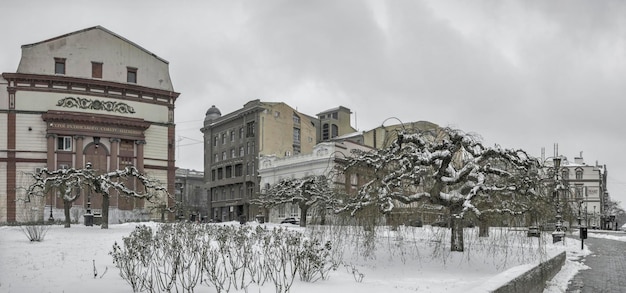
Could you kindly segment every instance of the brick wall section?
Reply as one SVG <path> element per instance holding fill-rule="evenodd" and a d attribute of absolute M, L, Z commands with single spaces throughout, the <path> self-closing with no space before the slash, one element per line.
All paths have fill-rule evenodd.
<path fill-rule="evenodd" d="M 543 293 L 546 282 L 550 280 L 561 270 L 566 258 L 566 253 L 562 252 L 556 256 L 542 263 L 506 284 L 491 292 L 498 293 Z"/>

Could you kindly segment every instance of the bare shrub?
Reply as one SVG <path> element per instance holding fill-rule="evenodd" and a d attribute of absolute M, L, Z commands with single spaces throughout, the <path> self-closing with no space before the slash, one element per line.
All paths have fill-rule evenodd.
<path fill-rule="evenodd" d="M 26 226 L 21 226 L 20 228 L 22 231 L 27 237 L 31 242 L 40 242 L 44 240 L 46 234 L 49 229 L 49 226 L 41 225 L 30 225 Z"/>
<path fill-rule="evenodd" d="M 217 292 L 242 291 L 247 292 L 250 285 L 255 284 L 260 287 L 267 281 L 273 282 L 276 292 L 289 292 L 296 275 L 300 274 L 301 280 L 311 282 L 328 278 L 329 271 L 336 268 L 341 261 L 334 259 L 330 240 L 323 242 L 315 238 L 307 239 L 301 232 L 279 229 L 267 230 L 258 226 L 254 229 L 249 226 L 226 226 L 179 223 L 174 225 L 163 224 L 153 233 L 151 229 L 145 226 L 139 226 L 129 236 L 123 238 L 123 245 L 115 243 L 110 253 L 122 277 L 131 285 L 133 292 L 193 292 L 197 285 L 210 286 Z"/>

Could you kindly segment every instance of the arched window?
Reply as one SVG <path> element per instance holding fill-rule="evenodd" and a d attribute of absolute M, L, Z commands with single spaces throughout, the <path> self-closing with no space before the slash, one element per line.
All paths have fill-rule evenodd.
<path fill-rule="evenodd" d="M 330 138 L 329 133 L 329 125 L 330 124 L 326 123 L 322 125 L 322 140 L 328 140 Z"/>
<path fill-rule="evenodd" d="M 562 172 L 562 179 L 567 180 L 569 179 L 569 170 L 567 169 L 563 169 Z"/>
<path fill-rule="evenodd" d="M 331 138 L 337 137 L 338 135 L 338 126 L 334 124 L 332 124 L 332 133 Z"/>

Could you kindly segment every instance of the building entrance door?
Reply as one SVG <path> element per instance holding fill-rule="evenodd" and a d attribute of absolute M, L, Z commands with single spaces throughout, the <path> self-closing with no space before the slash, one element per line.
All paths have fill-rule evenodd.
<path fill-rule="evenodd" d="M 85 159 L 85 163 L 91 163 L 93 169 L 97 175 L 102 174 L 108 171 L 107 164 L 107 149 L 103 145 L 99 144 L 90 144 L 84 149 Z M 87 208 L 87 204 L 90 203 L 91 209 L 96 209 L 98 213 L 102 208 L 102 194 L 96 194 L 92 191 L 87 191 L 85 204 L 85 208 Z"/>

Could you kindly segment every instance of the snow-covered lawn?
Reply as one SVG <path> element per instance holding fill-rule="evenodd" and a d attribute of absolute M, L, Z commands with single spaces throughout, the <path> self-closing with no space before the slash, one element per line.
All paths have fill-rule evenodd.
<path fill-rule="evenodd" d="M 485 292 L 496 288 L 523 273 L 538 263 L 565 250 L 572 251 L 572 260 L 578 255 L 588 253 L 586 249 L 580 252 L 580 242 L 568 239 L 565 244 L 552 244 L 549 233 L 540 238 L 526 237 L 525 231 L 505 228 L 492 228 L 489 239 L 477 238 L 477 229 L 465 229 L 465 253 L 451 253 L 449 247 L 449 229 L 429 227 L 415 228 L 402 226 L 395 232 L 381 226 L 375 235 L 376 246 L 364 245 L 366 236 L 353 227 L 333 227 L 333 233 L 328 233 L 328 227 L 315 227 L 304 229 L 297 226 L 265 224 L 268 229 L 278 226 L 301 231 L 310 235 L 322 235 L 333 242 L 334 249 L 341 249 L 343 264 L 335 271 L 331 271 L 329 280 L 320 280 L 314 283 L 301 282 L 297 277 L 290 292 L 361 292 Z M 99 226 L 88 227 L 78 224 L 66 230 L 61 226 L 51 226 L 43 242 L 30 242 L 19 227 L 9 226 L 0 227 L 0 292 L 131 292 L 131 287 L 121 277 L 109 254 L 114 243 L 129 235 L 137 225 L 145 224 L 156 228 L 158 223 L 128 223 L 109 226 L 109 230 L 102 230 Z M 564 269 L 553 281 L 550 292 L 558 292 L 581 267 L 568 260 Z M 251 286 L 249 292 L 275 292 L 274 286 L 269 282 L 259 288 Z M 199 284 L 194 292 L 216 292 L 213 288 Z M 232 226 L 239 223 L 224 223 Z M 259 225 L 253 222 L 247 225 Z"/>

